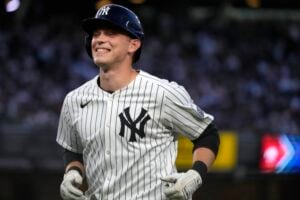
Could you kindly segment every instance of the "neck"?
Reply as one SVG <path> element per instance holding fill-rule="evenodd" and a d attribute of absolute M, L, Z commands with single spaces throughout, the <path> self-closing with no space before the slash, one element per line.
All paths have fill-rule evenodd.
<path fill-rule="evenodd" d="M 137 71 L 130 67 L 131 68 L 122 68 L 103 70 L 105 69 L 100 68 L 100 85 L 102 89 L 109 92 L 113 92 L 122 88 L 126 86 L 132 81 L 134 80 L 137 75 Z"/>

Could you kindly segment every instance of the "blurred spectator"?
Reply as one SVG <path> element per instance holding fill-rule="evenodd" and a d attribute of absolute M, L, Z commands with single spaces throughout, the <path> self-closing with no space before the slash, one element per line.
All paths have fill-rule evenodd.
<path fill-rule="evenodd" d="M 163 12 L 159 17 L 146 28 L 150 30 L 146 37 L 142 59 L 135 66 L 164 78 L 177 81 L 185 86 L 199 105 L 210 113 L 214 114 L 220 129 L 234 129 L 239 132 L 250 131 L 261 133 L 265 131 L 300 133 L 299 121 L 300 103 L 300 67 L 300 23 L 250 21 L 236 22 L 232 21 L 222 25 L 212 23 L 200 22 L 189 29 L 187 24 L 180 26 L 176 22 L 176 18 Z M 29 129 L 37 126 L 56 127 L 63 98 L 70 89 L 96 75 L 98 71 L 87 55 L 84 48 L 84 39 L 79 26 L 71 24 L 70 18 L 55 18 L 46 22 L 38 22 L 21 27 L 0 30 L 0 60 L 2 64 L 0 78 L 0 126 L 22 126 L 26 125 Z M 162 30 L 161 34 L 150 34 L 156 29 Z"/>

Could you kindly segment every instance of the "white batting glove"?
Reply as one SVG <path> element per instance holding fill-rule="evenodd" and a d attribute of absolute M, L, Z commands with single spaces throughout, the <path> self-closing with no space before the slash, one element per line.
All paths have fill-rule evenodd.
<path fill-rule="evenodd" d="M 84 196 L 83 191 L 82 192 L 79 188 L 82 184 L 83 179 L 79 172 L 76 170 L 70 170 L 65 174 L 62 182 L 60 186 L 60 191 L 61 197 L 65 200 L 87 200 L 87 197 Z"/>
<path fill-rule="evenodd" d="M 177 173 L 161 178 L 161 180 L 165 182 L 164 185 L 164 193 L 167 198 L 167 199 L 174 200 L 187 200 L 191 199 L 193 194 L 202 184 L 202 179 L 198 172 L 192 169 L 191 169 L 184 173 Z"/>

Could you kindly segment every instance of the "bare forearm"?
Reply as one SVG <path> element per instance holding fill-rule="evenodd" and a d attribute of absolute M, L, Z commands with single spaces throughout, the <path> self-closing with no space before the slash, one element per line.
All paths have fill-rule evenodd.
<path fill-rule="evenodd" d="M 216 158 L 215 153 L 214 155 L 213 151 L 208 148 L 202 147 L 195 149 L 195 151 L 193 153 L 193 163 L 197 161 L 201 161 L 205 163 L 208 169 L 211 167 Z"/>

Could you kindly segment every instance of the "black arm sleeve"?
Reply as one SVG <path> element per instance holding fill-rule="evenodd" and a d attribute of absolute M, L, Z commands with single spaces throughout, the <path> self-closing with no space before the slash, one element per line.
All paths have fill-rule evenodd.
<path fill-rule="evenodd" d="M 204 147 L 211 149 L 214 153 L 216 157 L 217 156 L 219 148 L 220 140 L 218 132 L 218 130 L 214 124 L 212 123 L 210 124 L 209 124 L 202 134 L 196 139 L 192 141 L 194 145 L 193 149 L 193 153 L 197 148 Z"/>
<path fill-rule="evenodd" d="M 74 161 L 78 161 L 82 163 L 83 163 L 83 158 L 82 154 L 75 153 L 70 151 L 66 149 L 64 149 L 63 156 L 64 166 L 66 167 L 70 162 Z"/>

